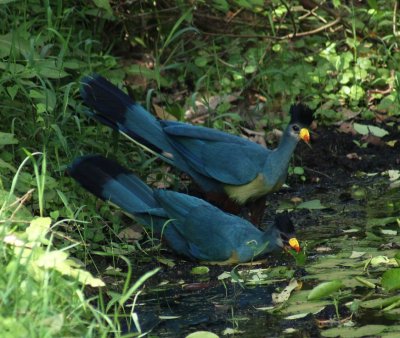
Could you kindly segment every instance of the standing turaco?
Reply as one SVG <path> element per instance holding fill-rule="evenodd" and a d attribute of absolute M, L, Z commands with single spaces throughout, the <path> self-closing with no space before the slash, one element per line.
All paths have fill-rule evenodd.
<path fill-rule="evenodd" d="M 171 249 L 176 253 L 190 259 L 224 264 L 250 261 L 261 255 L 283 248 L 292 248 L 299 252 L 300 248 L 298 241 L 293 237 L 294 229 L 293 225 L 287 214 L 279 215 L 274 222 L 264 233 L 249 222 L 237 216 L 226 213 L 205 201 L 193 196 L 171 191 L 150 188 L 131 172 L 122 167 L 116 162 L 98 155 L 89 155 L 77 159 L 70 165 L 68 172 L 81 186 L 98 197 L 106 201 L 110 201 L 120 207 L 133 216 L 146 228 L 152 233 L 162 235 Z"/>
<path fill-rule="evenodd" d="M 302 103 L 292 105 L 289 112 L 291 116 L 289 124 L 284 131 L 277 149 L 271 150 L 249 140 L 227 133 L 206 127 L 196 126 L 186 123 L 158 119 L 114 85 L 98 74 L 82 78 L 80 92 L 85 104 L 92 110 L 87 112 L 90 116 L 104 124 L 118 131 L 136 143 L 154 153 L 165 161 L 190 175 L 205 194 L 207 200 L 214 201 L 222 208 L 231 212 L 238 213 L 242 207 L 248 205 L 251 212 L 251 202 L 262 206 L 261 214 L 250 216 L 255 223 L 260 223 L 265 204 L 265 195 L 279 189 L 286 180 L 289 162 L 299 140 L 301 139 L 308 143 L 310 139 L 308 128 L 313 119 L 313 111 Z"/>

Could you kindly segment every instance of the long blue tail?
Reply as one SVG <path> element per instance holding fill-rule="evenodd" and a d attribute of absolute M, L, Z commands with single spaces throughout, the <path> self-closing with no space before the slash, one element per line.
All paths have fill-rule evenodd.
<path fill-rule="evenodd" d="M 129 213 L 141 220 L 143 225 L 158 234 L 163 234 L 167 242 L 172 249 L 179 254 L 191 257 L 188 241 L 177 231 L 175 225 L 169 222 L 170 218 L 158 201 L 154 197 L 154 191 L 132 173 L 121 166 L 116 162 L 98 155 L 91 155 L 78 158 L 72 163 L 68 169 L 69 174 L 87 190 L 96 196 L 104 200 L 109 201 L 117 205 Z"/>
<path fill-rule="evenodd" d="M 168 218 L 160 206 L 153 196 L 153 190 L 132 173 L 125 169 L 117 163 L 101 156 L 95 155 L 91 155 L 78 158 L 72 163 L 68 170 L 69 174 L 87 190 L 98 197 L 106 201 L 110 201 L 131 214 L 142 218 L 146 215 L 160 216 L 165 222 Z"/>
<path fill-rule="evenodd" d="M 125 134 L 138 143 L 161 155 L 164 152 L 172 153 L 173 151 L 159 122 L 155 117 L 118 88 L 104 78 L 97 74 L 84 77 L 80 88 L 80 93 L 86 105 L 95 110 L 87 113 L 92 117 L 109 126 Z"/>

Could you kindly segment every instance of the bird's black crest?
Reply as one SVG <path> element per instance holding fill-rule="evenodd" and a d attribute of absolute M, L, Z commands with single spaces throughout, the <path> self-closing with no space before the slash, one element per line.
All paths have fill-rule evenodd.
<path fill-rule="evenodd" d="M 287 234 L 291 234 L 295 233 L 295 230 L 294 225 L 288 214 L 287 212 L 276 215 L 275 220 L 275 224 L 278 230 L 282 233 Z"/>
<path fill-rule="evenodd" d="M 301 103 L 296 103 L 298 104 L 293 104 L 290 108 L 289 115 L 290 113 L 291 117 L 290 123 L 298 123 L 305 126 L 309 126 L 312 123 L 313 119 L 313 113 L 315 112 L 306 105 Z"/>

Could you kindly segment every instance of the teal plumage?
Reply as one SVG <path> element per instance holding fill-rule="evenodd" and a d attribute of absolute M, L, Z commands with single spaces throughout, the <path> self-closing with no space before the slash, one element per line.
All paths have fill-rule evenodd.
<path fill-rule="evenodd" d="M 290 109 L 291 120 L 278 147 L 274 150 L 270 150 L 243 138 L 216 130 L 204 127 L 195 126 L 185 123 L 159 120 L 115 86 L 101 76 L 97 74 L 83 78 L 80 92 L 85 104 L 92 110 L 87 113 L 95 119 L 117 130 L 158 155 L 162 159 L 190 175 L 197 184 L 206 192 L 227 194 L 230 199 L 241 205 L 261 197 L 280 188 L 286 178 L 289 161 L 300 138 L 309 141 L 307 127 L 312 123 L 313 113 L 307 106 L 300 104 L 293 105 Z"/>
<path fill-rule="evenodd" d="M 137 177 L 114 161 L 95 155 L 91 155 L 76 159 L 68 169 L 69 174 L 87 190 L 103 200 L 112 202 L 131 214 L 145 227 L 155 234 L 162 235 L 173 251 L 190 259 L 205 261 L 232 263 L 250 261 L 259 256 L 276 250 L 288 244 L 289 238 L 293 237 L 294 227 L 287 215 L 281 216 L 264 232 L 258 229 L 247 221 L 231 214 L 226 213 L 205 201 L 195 197 L 171 191 L 150 188 Z"/>

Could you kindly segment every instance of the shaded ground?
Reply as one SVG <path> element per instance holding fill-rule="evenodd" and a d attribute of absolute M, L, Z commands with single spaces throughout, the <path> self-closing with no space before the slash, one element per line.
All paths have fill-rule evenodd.
<path fill-rule="evenodd" d="M 190 273 L 191 269 L 200 264 L 177 259 L 172 253 L 162 255 L 175 261 L 175 267 L 165 267 L 154 258 L 150 258 L 146 263 L 137 261 L 133 278 L 138 278 L 145 272 L 158 266 L 164 267 L 155 277 L 148 281 L 135 309 L 138 314 L 143 331 L 152 330 L 152 334 L 162 337 L 179 337 L 198 330 L 207 330 L 220 333 L 227 327 L 239 329 L 237 337 L 269 337 L 280 336 L 283 331 L 290 328 L 298 330 L 290 335 L 296 337 L 320 337 L 320 330 L 316 324 L 335 317 L 337 311 L 332 307 L 327 307 L 323 312 L 290 322 L 280 320 L 279 316 L 254 310 L 258 307 L 267 307 L 271 305 L 271 294 L 278 287 L 287 283 L 288 277 L 282 279 L 282 283 L 243 289 L 239 284 L 221 283 L 217 278 L 223 271 L 230 271 L 235 267 L 210 266 L 209 274 L 198 276 Z M 400 162 L 400 141 L 392 147 L 386 145 L 370 145 L 360 148 L 353 140 L 361 140 L 361 136 L 342 133 L 332 128 L 319 128 L 312 136 L 312 149 L 303 144 L 298 145 L 294 161 L 295 166 L 304 166 L 306 179 L 304 183 L 297 175 L 290 176 L 288 180 L 289 187 L 268 197 L 267 222 L 281 203 L 297 197 L 307 200 L 314 198 L 321 199 L 322 205 L 326 202 L 336 206 L 322 211 L 294 210 L 292 216 L 298 228 L 298 239 L 307 243 L 308 262 L 316 261 L 320 254 L 316 247 L 329 246 L 333 239 L 339 236 L 342 230 L 356 226 L 364 227 L 367 216 L 368 202 L 366 198 L 356 198 L 353 193 L 358 186 L 362 187 L 371 198 L 376 198 L 388 185 L 376 184 L 377 178 L 364 178 L 361 182 L 356 172 L 377 173 L 390 169 L 398 169 Z M 258 267 L 286 266 L 294 271 L 294 277 L 307 276 L 306 270 L 295 266 L 292 258 L 286 254 L 279 253 L 267 258 L 267 262 Z M 395 123 L 392 127 L 382 126 L 390 132 L 382 141 L 400 140 L 400 131 Z M 383 325 L 391 322 L 378 316 L 376 322 Z M 349 311 L 340 307 L 341 316 L 346 317 Z M 360 317 L 358 323 L 368 323 L 365 317 Z M 305 282 L 303 289 L 311 288 L 312 284 Z"/>

